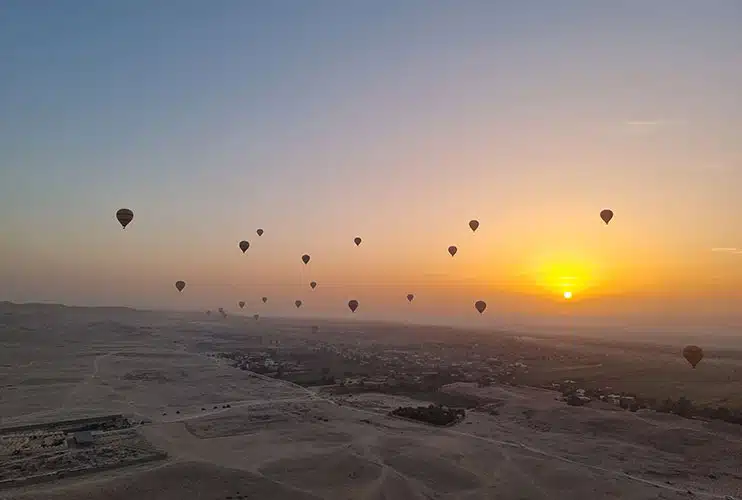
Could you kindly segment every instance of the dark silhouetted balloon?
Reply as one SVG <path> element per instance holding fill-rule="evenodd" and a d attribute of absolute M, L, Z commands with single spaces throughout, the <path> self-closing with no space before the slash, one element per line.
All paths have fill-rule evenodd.
<path fill-rule="evenodd" d="M 608 209 L 605 209 L 600 212 L 600 216 L 606 225 L 612 220 L 613 216 L 614 215 L 612 210 Z"/>
<path fill-rule="evenodd" d="M 475 307 L 480 314 L 483 313 L 487 306 L 487 304 L 483 301 L 480 300 L 475 303 Z"/>
<path fill-rule="evenodd" d="M 360 237 L 356 237 L 354 238 L 354 242 L 358 247 L 361 244 L 362 240 Z"/>
<path fill-rule="evenodd" d="M 263 298 L 262 296 L 262 302 L 265 303 L 268 301 L 268 298 L 264 296 Z"/>
<path fill-rule="evenodd" d="M 258 236 L 262 236 L 264 232 L 265 231 L 261 228 L 258 228 L 256 232 Z"/>
<path fill-rule="evenodd" d="M 316 325 L 314 325 L 310 328 L 312 329 L 312 333 L 315 334 L 319 331 L 319 327 Z"/>
<path fill-rule="evenodd" d="M 259 316 L 260 318 L 259 314 L 254 314 L 253 317 L 256 321 L 259 320 Z"/>
<path fill-rule="evenodd" d="M 702 348 L 694 345 L 688 345 L 683 349 L 682 353 L 684 357 L 691 365 L 695 369 L 697 364 L 703 359 L 704 355 Z"/>
<path fill-rule="evenodd" d="M 128 224 L 133 220 L 134 215 L 132 210 L 125 208 L 121 208 L 116 213 L 116 217 L 124 230 Z"/>
<path fill-rule="evenodd" d="M 244 308 L 245 304 L 246 304 L 245 301 L 239 301 L 239 303 L 238 304 L 241 309 Z"/>
<path fill-rule="evenodd" d="M 470 229 L 474 232 L 478 229 L 479 225 L 479 221 L 477 220 L 471 220 L 470 222 L 469 220 L 469 225 Z"/>
<path fill-rule="evenodd" d="M 313 289 L 315 289 L 317 285 L 318 284 L 314 281 L 310 282 L 310 287 Z"/>
<path fill-rule="evenodd" d="M 414 294 L 408 294 L 407 296 L 407 300 L 410 302 L 412 302 L 414 298 Z"/>
<path fill-rule="evenodd" d="M 245 240 L 241 240 L 239 244 L 239 247 L 242 251 L 244 253 L 248 250 L 249 246 L 249 242 Z"/>
<path fill-rule="evenodd" d="M 453 257 L 457 252 L 457 247 L 452 245 L 453 246 L 449 246 L 448 249 L 449 254 Z"/>
<path fill-rule="evenodd" d="M 300 300 L 296 300 L 295 303 L 296 308 L 297 308 L 301 307 L 302 303 L 302 301 Z"/>
<path fill-rule="evenodd" d="M 359 302 L 356 300 L 351 300 L 348 302 L 348 306 L 352 312 L 355 312 L 359 305 Z"/>
<path fill-rule="evenodd" d="M 302 260 L 304 264 L 308 264 L 308 263 L 310 260 L 310 256 L 308 254 L 304 254 L 302 257 Z"/>
<path fill-rule="evenodd" d="M 212 311 L 211 310 L 207 310 L 206 313 L 207 315 L 211 315 Z"/>
<path fill-rule="evenodd" d="M 178 281 L 176 281 L 175 286 L 178 291 L 183 292 L 181 291 L 185 288 L 186 284 L 184 281 L 180 280 Z"/>

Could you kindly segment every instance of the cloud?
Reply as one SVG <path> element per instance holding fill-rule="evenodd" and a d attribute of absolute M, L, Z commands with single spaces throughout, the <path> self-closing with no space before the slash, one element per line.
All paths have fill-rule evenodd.
<path fill-rule="evenodd" d="M 625 124 L 631 126 L 646 127 L 657 126 L 664 123 L 663 121 L 626 121 Z"/>
<path fill-rule="evenodd" d="M 737 253 L 742 253 L 740 250 L 734 247 L 716 247 L 711 249 L 712 252 Z"/>
<path fill-rule="evenodd" d="M 679 120 L 668 120 L 657 119 L 653 120 L 627 120 L 623 122 L 623 126 L 634 133 L 642 134 L 655 133 L 661 131 L 667 130 L 668 128 L 684 124 L 684 122 Z"/>
<path fill-rule="evenodd" d="M 718 163 L 706 163 L 698 166 L 699 170 L 715 172 L 719 172 L 726 171 L 730 170 L 730 166 L 724 164 Z"/>

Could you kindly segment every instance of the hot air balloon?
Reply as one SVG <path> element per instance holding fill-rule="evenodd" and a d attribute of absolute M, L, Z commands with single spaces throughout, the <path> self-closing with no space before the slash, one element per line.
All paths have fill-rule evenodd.
<path fill-rule="evenodd" d="M 258 228 L 256 232 L 258 236 L 262 236 L 264 232 L 265 231 L 261 228 Z"/>
<path fill-rule="evenodd" d="M 317 285 L 318 284 L 314 281 L 310 282 L 310 287 L 313 289 L 315 289 Z"/>
<path fill-rule="evenodd" d="M 296 300 L 295 303 L 296 308 L 300 308 L 302 304 L 302 301 L 300 300 Z"/>
<path fill-rule="evenodd" d="M 319 331 L 319 327 L 317 325 L 313 325 L 311 328 L 313 334 L 315 334 Z"/>
<path fill-rule="evenodd" d="M 354 242 L 358 247 L 361 244 L 362 240 L 360 237 L 356 237 L 354 238 Z"/>
<path fill-rule="evenodd" d="M 175 285 L 176 289 L 180 292 L 185 288 L 186 284 L 184 281 L 180 280 L 178 281 L 176 281 Z"/>
<path fill-rule="evenodd" d="M 449 246 L 448 249 L 449 254 L 453 257 L 457 252 L 457 247 L 452 245 L 453 246 Z"/>
<path fill-rule="evenodd" d="M 210 316 L 212 312 L 211 310 L 207 310 L 206 313 L 209 317 Z"/>
<path fill-rule="evenodd" d="M 302 257 L 302 260 L 305 265 L 310 261 L 310 256 L 308 254 L 304 254 Z"/>
<path fill-rule="evenodd" d="M 704 355 L 702 348 L 694 345 L 688 345 L 683 349 L 682 353 L 684 357 L 691 365 L 695 369 L 697 364 L 703 359 Z"/>
<path fill-rule="evenodd" d="M 412 302 L 414 298 L 414 294 L 408 294 L 407 297 L 408 302 Z"/>
<path fill-rule="evenodd" d="M 475 233 L 479 226 L 479 221 L 477 220 L 470 220 L 469 222 L 469 226 L 472 231 Z"/>
<path fill-rule="evenodd" d="M 248 250 L 249 246 L 249 242 L 245 240 L 241 240 L 239 244 L 239 247 L 242 251 L 244 253 Z"/>
<path fill-rule="evenodd" d="M 254 314 L 253 317 L 256 321 L 259 320 L 259 316 L 260 318 L 259 314 Z"/>
<path fill-rule="evenodd" d="M 134 215 L 132 210 L 125 208 L 120 208 L 116 213 L 116 217 L 123 229 L 133 220 Z"/>
<path fill-rule="evenodd" d="M 606 225 L 612 220 L 613 216 L 614 215 L 612 210 L 608 209 L 605 209 L 600 212 L 600 216 Z"/>
<path fill-rule="evenodd" d="M 268 301 L 268 298 L 264 296 L 263 298 L 262 296 L 262 302 L 265 303 Z"/>
<path fill-rule="evenodd" d="M 484 301 L 480 300 L 475 303 L 475 307 L 480 314 L 482 314 L 486 308 L 488 306 L 487 305 Z"/>
<path fill-rule="evenodd" d="M 238 304 L 241 309 L 244 308 L 245 304 L 246 304 L 245 301 L 239 301 L 239 303 Z"/>
<path fill-rule="evenodd" d="M 350 300 L 348 303 L 348 307 L 350 308 L 351 312 L 355 312 L 358 307 L 359 303 L 357 300 Z"/>

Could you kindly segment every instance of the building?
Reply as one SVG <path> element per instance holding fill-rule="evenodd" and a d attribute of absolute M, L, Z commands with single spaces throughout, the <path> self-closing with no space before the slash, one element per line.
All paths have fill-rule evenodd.
<path fill-rule="evenodd" d="M 66 439 L 68 448 L 73 448 L 84 447 L 89 446 L 93 444 L 93 437 L 90 431 L 81 431 L 68 434 Z"/>

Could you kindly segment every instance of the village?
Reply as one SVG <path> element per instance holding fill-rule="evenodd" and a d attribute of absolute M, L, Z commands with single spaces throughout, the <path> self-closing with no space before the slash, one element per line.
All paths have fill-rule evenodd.
<path fill-rule="evenodd" d="M 330 386 L 347 391 L 416 392 L 428 393 L 453 382 L 469 382 L 484 386 L 493 384 L 522 385 L 528 374 L 530 364 L 546 358 L 538 346 L 534 362 L 534 353 L 527 355 L 497 352 L 475 343 L 464 345 L 423 344 L 403 347 L 377 345 L 366 347 L 331 344 L 319 340 L 305 347 L 282 348 L 276 347 L 250 349 L 218 354 L 219 357 L 229 359 L 234 367 L 308 386 Z M 640 408 L 635 395 L 612 392 L 612 388 L 582 388 L 575 380 L 566 379 L 532 385 L 562 392 L 568 404 L 579 405 L 598 400 L 628 409 Z M 575 362 L 567 354 L 563 362 Z M 550 353 L 550 359 L 558 358 L 559 354 Z"/>
<path fill-rule="evenodd" d="M 515 338 L 500 339 L 496 342 L 466 341 L 456 343 L 424 342 L 402 346 L 377 343 L 366 345 L 329 343 L 318 338 L 302 340 L 301 345 L 283 346 L 276 339 L 268 346 L 253 347 L 215 355 L 227 359 L 235 367 L 305 386 L 323 386 L 323 390 L 338 394 L 360 392 L 377 392 L 403 394 L 450 405 L 458 404 L 470 408 L 476 407 L 479 402 L 445 397 L 437 391 L 445 385 L 457 382 L 475 383 L 481 387 L 494 384 L 537 387 L 559 392 L 564 402 L 570 406 L 609 405 L 632 412 L 644 409 L 677 414 L 688 418 L 719 419 L 734 423 L 742 423 L 740 412 L 724 407 L 693 406 L 693 402 L 682 396 L 678 399 L 649 397 L 613 387 L 594 379 L 581 380 L 547 375 L 542 366 L 589 364 L 603 359 L 576 350 L 558 349 L 535 342 L 525 341 Z"/>

